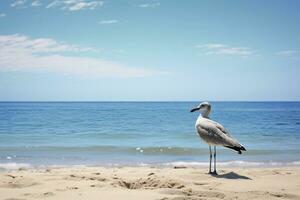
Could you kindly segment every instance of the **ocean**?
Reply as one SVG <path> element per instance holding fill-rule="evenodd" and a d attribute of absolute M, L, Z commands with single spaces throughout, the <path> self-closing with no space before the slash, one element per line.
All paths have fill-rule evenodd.
<path fill-rule="evenodd" d="M 209 156 L 208 146 L 199 137 L 196 133 L 194 125 L 199 113 L 189 113 L 190 109 L 200 102 L 0 102 L 0 169 L 11 169 L 22 167 L 69 166 L 79 165 L 96 166 L 163 166 L 184 165 L 207 166 Z M 300 165 L 300 102 L 211 102 L 212 106 L 211 119 L 223 124 L 245 147 L 247 151 L 240 155 L 232 150 L 221 147 L 217 147 L 217 157 L 218 165 L 229 166 L 275 166 Z"/>

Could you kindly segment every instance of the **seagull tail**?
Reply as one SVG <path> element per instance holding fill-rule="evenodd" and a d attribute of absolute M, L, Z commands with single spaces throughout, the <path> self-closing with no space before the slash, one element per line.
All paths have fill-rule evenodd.
<path fill-rule="evenodd" d="M 231 147 L 233 146 L 224 146 L 226 147 L 234 150 L 238 152 L 238 154 L 242 154 L 242 151 L 246 151 L 246 150 L 242 145 L 239 147 L 235 146 Z"/>

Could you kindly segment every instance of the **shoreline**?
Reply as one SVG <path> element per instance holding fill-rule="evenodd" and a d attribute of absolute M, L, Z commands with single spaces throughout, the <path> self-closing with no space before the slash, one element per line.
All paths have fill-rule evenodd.
<path fill-rule="evenodd" d="M 0 171 L 6 171 L 24 169 L 30 170 L 49 169 L 70 168 L 85 167 L 90 168 L 96 167 L 111 168 L 134 167 L 165 168 L 195 168 L 204 169 L 208 167 L 209 163 L 207 162 L 180 161 L 174 161 L 176 162 L 162 163 L 142 163 L 144 162 L 136 163 L 120 164 L 114 163 L 80 164 L 38 164 L 15 162 L 10 162 L 0 163 Z M 257 168 L 277 168 L 300 167 L 300 161 L 290 161 L 286 162 L 280 161 L 259 161 L 257 162 L 236 160 L 238 161 L 218 161 L 217 166 L 219 168 L 252 168 L 250 169 Z"/>
<path fill-rule="evenodd" d="M 289 199 L 300 199 L 300 166 L 264 168 L 230 167 L 219 167 L 218 170 L 219 175 L 215 176 L 209 175 L 206 167 L 188 167 L 184 168 L 166 167 L 147 167 L 143 166 L 137 167 L 92 167 L 78 166 L 76 167 L 33 169 L 25 169 L 6 171 L 0 171 L 0 191 L 1 195 L 0 199 L 6 200 L 13 199 L 51 199 L 55 200 L 66 199 L 139 199 L 150 200 L 154 199 L 167 200 L 199 199 Z"/>

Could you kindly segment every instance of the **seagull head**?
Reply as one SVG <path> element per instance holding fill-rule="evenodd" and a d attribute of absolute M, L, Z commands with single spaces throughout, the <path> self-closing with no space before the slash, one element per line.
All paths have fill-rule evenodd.
<path fill-rule="evenodd" d="M 204 116 L 208 116 L 211 110 L 211 105 L 207 102 L 203 102 L 201 103 L 196 107 L 190 110 L 190 112 L 194 112 L 198 110 L 199 110 L 203 117 Z"/>

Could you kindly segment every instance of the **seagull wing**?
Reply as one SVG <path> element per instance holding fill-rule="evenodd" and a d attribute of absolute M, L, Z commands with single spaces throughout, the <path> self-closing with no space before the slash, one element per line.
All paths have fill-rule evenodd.
<path fill-rule="evenodd" d="M 220 124 L 209 119 L 206 119 L 199 123 L 201 129 L 206 131 L 206 135 L 204 135 L 204 139 L 210 143 L 218 145 L 221 145 L 235 150 L 241 153 L 241 150 L 247 150 L 229 133 L 230 132 L 226 129 Z"/>
<path fill-rule="evenodd" d="M 214 122 L 216 127 L 223 133 L 228 136 L 231 137 L 232 137 L 228 130 L 226 129 L 220 124 L 216 122 Z"/>

